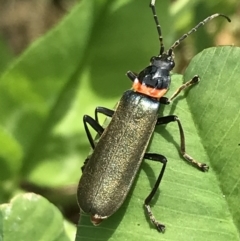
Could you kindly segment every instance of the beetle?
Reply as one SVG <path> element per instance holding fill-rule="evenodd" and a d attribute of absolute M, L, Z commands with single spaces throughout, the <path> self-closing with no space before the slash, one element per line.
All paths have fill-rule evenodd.
<path fill-rule="evenodd" d="M 180 152 L 185 159 L 194 166 L 204 172 L 210 168 L 204 163 L 200 163 L 186 153 L 184 132 L 180 120 L 176 115 L 162 116 L 158 116 L 159 109 L 162 104 L 169 104 L 183 90 L 194 84 L 198 83 L 200 79 L 198 75 L 179 87 L 170 98 L 164 96 L 169 88 L 171 81 L 170 71 L 174 68 L 175 64 L 173 51 L 185 38 L 194 32 L 201 26 L 216 17 L 221 16 L 230 21 L 228 17 L 222 14 L 217 13 L 206 18 L 192 29 L 181 37 L 165 52 L 164 47 L 163 40 L 160 26 L 155 7 L 155 0 L 151 0 L 150 5 L 154 18 L 157 29 L 160 45 L 160 53 L 150 59 L 150 65 L 143 69 L 139 74 L 129 71 L 127 73 L 128 78 L 133 82 L 132 89 L 128 90 L 124 92 L 115 110 L 102 107 L 95 108 L 95 119 L 88 115 L 84 115 L 83 122 L 88 139 L 93 150 L 92 154 L 88 156 L 82 169 L 83 173 L 80 179 L 77 192 L 78 203 L 82 211 L 90 214 L 91 222 L 95 225 L 97 225 L 117 211 L 124 201 L 132 185 L 143 159 L 147 159 L 159 162 L 163 165 L 153 188 L 145 200 L 144 205 L 146 211 L 151 221 L 159 232 L 164 232 L 166 226 L 155 219 L 150 207 L 150 203 L 158 188 L 162 179 L 167 163 L 167 158 L 161 154 L 153 153 L 145 153 L 154 130 L 157 125 L 163 125 L 173 122 L 177 122 L 180 135 Z M 111 118 L 109 125 L 105 128 L 99 123 L 98 114 L 103 114 Z M 89 130 L 89 125 L 97 132 L 100 138 L 96 144 Z"/>

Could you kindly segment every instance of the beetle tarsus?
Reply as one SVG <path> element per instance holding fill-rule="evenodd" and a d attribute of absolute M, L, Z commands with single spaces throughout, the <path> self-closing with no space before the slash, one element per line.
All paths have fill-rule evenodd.
<path fill-rule="evenodd" d="M 158 231 L 163 233 L 165 230 L 165 225 L 160 223 L 161 222 L 158 222 L 152 213 L 150 206 L 147 204 L 143 205 L 145 206 L 147 213 L 152 223 L 154 224 Z"/>
<path fill-rule="evenodd" d="M 209 170 L 209 166 L 207 164 L 203 163 L 199 163 L 200 165 L 200 170 L 204 171 L 202 172 L 207 172 Z"/>
<path fill-rule="evenodd" d="M 184 151 L 181 150 L 181 153 L 182 155 L 185 159 L 186 160 L 191 164 L 196 167 L 200 170 L 204 172 L 207 172 L 209 170 L 209 166 L 207 164 L 198 162 Z"/>
<path fill-rule="evenodd" d="M 158 223 L 157 222 L 156 227 L 159 232 L 164 233 L 165 231 L 165 225 L 161 224 L 162 223 Z"/>

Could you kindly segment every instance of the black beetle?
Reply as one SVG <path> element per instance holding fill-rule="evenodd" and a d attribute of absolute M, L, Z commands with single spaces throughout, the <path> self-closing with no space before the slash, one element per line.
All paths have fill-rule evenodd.
<path fill-rule="evenodd" d="M 95 111 L 95 119 L 87 115 L 84 116 L 83 120 L 87 136 L 94 151 L 86 160 L 83 169 L 83 173 L 79 183 L 77 194 L 78 202 L 81 210 L 91 215 L 91 220 L 94 225 L 100 224 L 102 220 L 107 218 L 117 211 L 124 201 L 132 185 L 143 159 L 153 160 L 163 164 L 162 168 L 153 189 L 145 200 L 144 205 L 152 223 L 156 226 L 157 230 L 161 232 L 165 231 L 165 226 L 156 220 L 153 215 L 149 204 L 157 190 L 163 176 L 167 161 L 166 157 L 160 154 L 152 153 L 146 153 L 147 147 L 156 125 L 160 125 L 167 124 L 171 122 L 177 122 L 180 134 L 180 152 L 186 160 L 201 170 L 208 171 L 208 166 L 195 160 L 185 152 L 185 147 L 184 132 L 180 121 L 178 117 L 174 115 L 159 117 L 158 114 L 161 104 L 168 104 L 184 89 L 200 81 L 197 75 L 181 86 L 175 91 L 171 98 L 163 97 L 169 88 L 171 80 L 170 72 L 175 66 L 173 50 L 189 35 L 197 30 L 197 28 L 214 18 L 220 16 L 224 17 L 229 21 L 231 20 L 226 16 L 218 13 L 210 16 L 201 22 L 194 28 L 180 38 L 165 52 L 164 48 L 162 34 L 155 8 L 155 0 L 152 0 L 150 3 L 157 29 L 160 42 L 160 51 L 159 55 L 152 57 L 150 61 L 150 65 L 137 74 L 131 71 L 127 71 L 127 75 L 133 83 L 132 89 L 125 92 L 119 102 L 115 111 L 102 107 L 97 107 Z M 113 118 L 105 129 L 99 124 L 98 117 L 99 112 Z M 96 145 L 89 131 L 88 124 L 99 134 L 100 138 Z"/>

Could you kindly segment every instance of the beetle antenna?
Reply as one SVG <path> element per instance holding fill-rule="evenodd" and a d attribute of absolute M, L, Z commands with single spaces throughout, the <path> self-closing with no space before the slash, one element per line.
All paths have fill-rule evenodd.
<path fill-rule="evenodd" d="M 188 32 L 182 36 L 176 41 L 174 43 L 170 48 L 168 52 L 171 55 L 174 49 L 186 38 L 191 34 L 194 32 L 196 32 L 199 27 L 205 25 L 206 23 L 219 16 L 221 16 L 227 19 L 229 23 L 230 22 L 231 22 L 230 18 L 225 15 L 217 13 L 215 14 L 214 14 L 208 17 L 199 23 L 193 28 Z"/>
<path fill-rule="evenodd" d="M 160 50 L 159 55 L 163 55 L 162 54 L 164 51 L 163 37 L 162 36 L 161 27 L 159 23 L 158 17 L 156 13 L 155 2 L 157 0 L 151 0 L 150 5 L 150 6 L 152 10 L 153 15 L 156 25 L 158 33 L 160 44 Z"/>

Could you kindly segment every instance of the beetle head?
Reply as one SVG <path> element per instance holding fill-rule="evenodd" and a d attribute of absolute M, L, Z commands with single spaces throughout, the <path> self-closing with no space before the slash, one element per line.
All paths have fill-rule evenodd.
<path fill-rule="evenodd" d="M 150 97 L 154 98 L 159 99 L 163 96 L 164 96 L 168 89 L 171 81 L 170 75 L 170 71 L 175 67 L 174 57 L 171 50 L 167 53 L 164 53 L 158 56 L 153 56 L 150 60 L 150 65 L 144 69 L 139 73 L 137 77 L 134 81 L 133 88 L 136 92 L 142 93 Z"/>
<path fill-rule="evenodd" d="M 153 56 L 150 60 L 150 65 L 161 69 L 162 70 L 166 70 L 171 71 L 175 66 L 174 56 L 172 51 L 168 51 L 167 53 L 164 53 L 158 56 Z"/>

